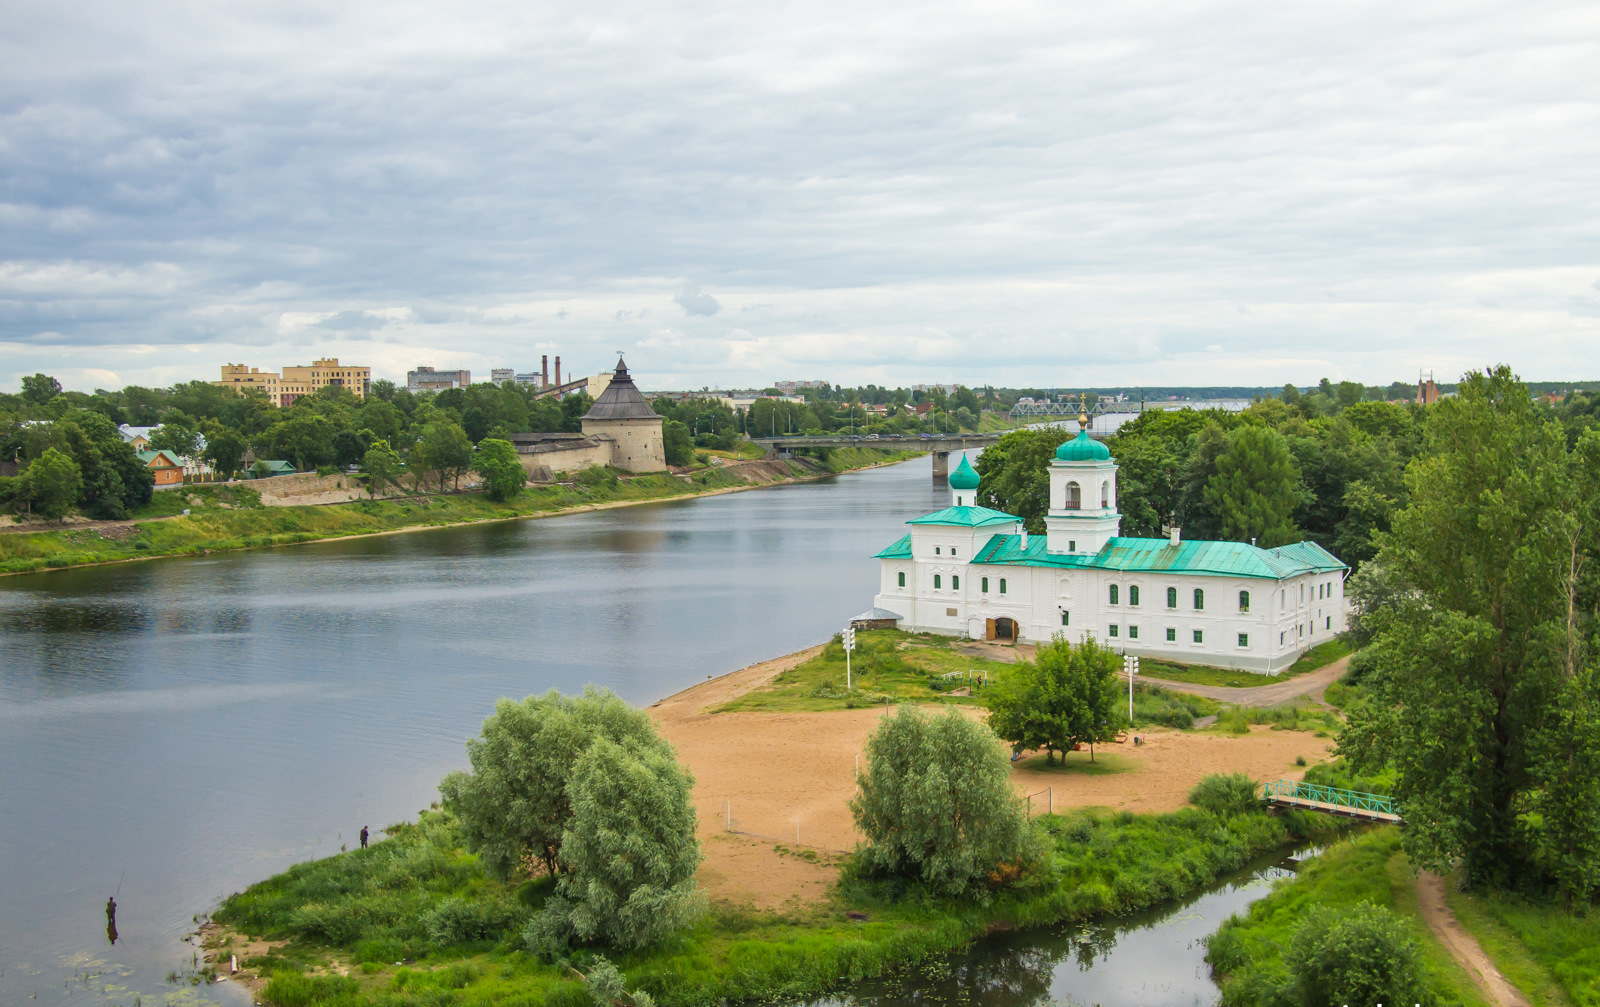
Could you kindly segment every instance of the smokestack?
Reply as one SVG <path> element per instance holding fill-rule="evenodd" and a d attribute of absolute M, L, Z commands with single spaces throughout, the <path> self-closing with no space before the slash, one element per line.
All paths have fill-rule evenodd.
<path fill-rule="evenodd" d="M 555 357 L 555 382 L 558 386 L 562 384 L 561 367 L 561 359 L 559 355 Z"/>
<path fill-rule="evenodd" d="M 547 354 L 542 356 L 542 367 L 541 388 L 548 387 L 550 374 L 549 367 L 549 357 Z"/>
<path fill-rule="evenodd" d="M 1180 545 L 1180 534 L 1181 530 L 1179 526 L 1172 526 L 1170 530 L 1170 545 L 1174 547 Z"/>

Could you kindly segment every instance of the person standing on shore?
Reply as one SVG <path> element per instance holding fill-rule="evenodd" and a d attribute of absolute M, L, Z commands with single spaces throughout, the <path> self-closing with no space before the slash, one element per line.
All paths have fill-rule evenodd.
<path fill-rule="evenodd" d="M 117 941 L 118 937 L 115 918 L 117 908 L 114 896 L 108 898 L 105 909 L 107 918 L 107 934 L 109 942 L 114 945 Z"/>
<path fill-rule="evenodd" d="M 368 827 L 364 825 L 361 829 L 359 835 L 360 846 L 363 850 L 368 847 L 368 840 L 369 834 Z"/>

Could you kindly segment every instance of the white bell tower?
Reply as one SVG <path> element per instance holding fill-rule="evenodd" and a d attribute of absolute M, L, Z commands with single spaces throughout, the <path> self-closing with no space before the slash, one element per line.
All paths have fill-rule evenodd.
<path fill-rule="evenodd" d="M 1095 555 L 1110 539 L 1120 535 L 1120 520 L 1116 500 L 1116 465 L 1107 446 L 1088 435 L 1086 415 L 1079 414 L 1080 429 L 1077 437 L 1061 444 L 1050 469 L 1050 507 L 1046 519 L 1048 553 Z"/>

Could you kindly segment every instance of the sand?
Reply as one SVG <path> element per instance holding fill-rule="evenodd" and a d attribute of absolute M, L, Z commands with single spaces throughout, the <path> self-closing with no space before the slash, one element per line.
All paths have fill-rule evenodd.
<path fill-rule="evenodd" d="M 886 711 L 875 709 L 798 713 L 739 712 L 711 714 L 706 711 L 759 686 L 818 652 L 813 648 L 710 680 L 655 704 L 649 712 L 696 777 L 694 792 L 705 856 L 699 880 L 713 899 L 774 910 L 823 900 L 835 871 L 826 864 L 812 864 L 778 852 L 774 847 L 811 848 L 825 853 L 850 850 L 857 838 L 847 804 L 854 791 L 854 772 L 868 736 Z M 1146 743 L 1097 746 L 1096 753 L 1123 771 L 1091 775 L 1076 768 L 1087 761 L 1087 753 L 1073 753 L 1070 769 L 1045 770 L 1038 758 L 1012 769 L 1018 793 L 1048 792 L 1034 799 L 1041 811 L 1047 801 L 1055 810 L 1091 806 L 1150 813 L 1181 808 L 1192 785 L 1208 773 L 1242 771 L 1257 779 L 1299 778 L 1305 770 L 1293 764 L 1301 756 L 1310 765 L 1327 759 L 1334 741 L 1303 732 L 1275 731 L 1261 725 L 1245 736 L 1223 736 L 1158 729 L 1141 733 Z M 981 709 L 962 707 L 971 717 L 983 716 Z M 738 841 L 728 838 L 730 824 Z"/>

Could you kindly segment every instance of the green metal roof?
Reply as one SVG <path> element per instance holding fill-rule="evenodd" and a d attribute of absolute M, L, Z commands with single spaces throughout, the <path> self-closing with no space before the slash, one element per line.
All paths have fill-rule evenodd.
<path fill-rule="evenodd" d="M 950 486 L 955 489 L 972 490 L 977 488 L 980 484 L 980 478 L 968 461 L 967 457 L 963 454 L 958 468 L 949 474 L 948 481 Z"/>
<path fill-rule="evenodd" d="M 180 466 L 178 460 L 170 453 L 165 450 L 143 450 L 135 452 L 140 461 L 147 466 L 152 462 L 159 457 L 165 457 L 168 463 L 173 466 Z"/>
<path fill-rule="evenodd" d="M 887 559 L 908 559 L 912 558 L 911 541 L 911 536 L 908 534 L 903 536 L 891 545 L 876 554 L 874 558 Z"/>
<path fill-rule="evenodd" d="M 1346 569 L 1345 564 L 1311 541 L 1274 549 L 1262 549 L 1244 543 L 1196 541 L 1184 542 L 1175 547 L 1166 539 L 1114 538 L 1094 556 L 1053 554 L 1046 552 L 1046 536 L 1030 536 L 1026 549 L 1021 547 L 1019 535 L 994 535 L 971 562 L 975 564 L 1041 566 L 1063 568 L 1087 568 L 1129 572 L 1212 575 L 1278 579 L 1314 572 L 1324 572 Z"/>
<path fill-rule="evenodd" d="M 980 527 L 1004 523 L 1015 523 L 1020 520 L 1018 517 L 985 507 L 958 506 L 946 508 L 911 520 L 906 524 L 917 525 L 940 525 L 970 527 Z"/>
<path fill-rule="evenodd" d="M 1102 461 L 1111 459 L 1109 448 L 1104 444 L 1090 437 L 1086 428 L 1080 428 L 1077 437 L 1062 443 L 1056 451 L 1055 458 L 1065 461 Z"/>

